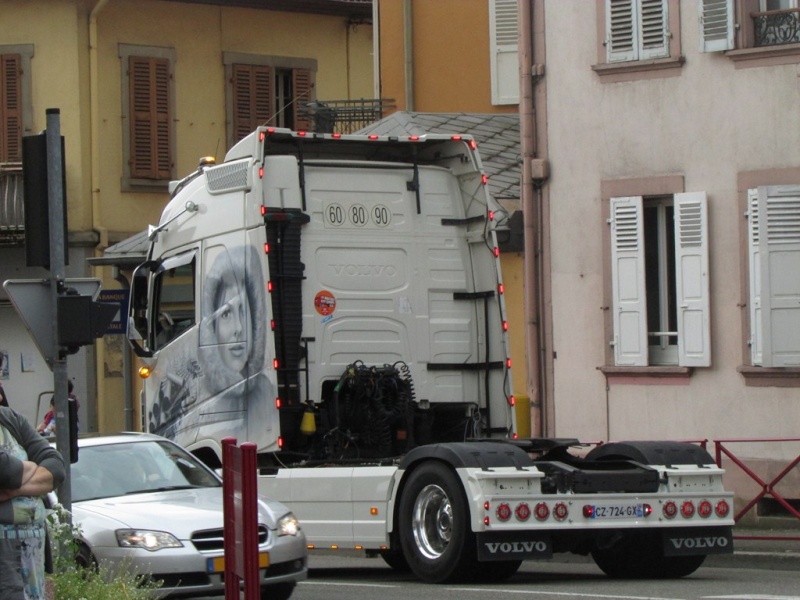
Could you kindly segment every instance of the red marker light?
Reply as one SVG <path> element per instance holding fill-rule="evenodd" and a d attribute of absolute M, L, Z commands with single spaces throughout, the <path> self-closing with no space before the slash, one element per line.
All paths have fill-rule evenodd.
<path fill-rule="evenodd" d="M 264 174 L 264 170 L 263 167 L 260 167 L 258 173 L 260 179 L 263 179 Z"/>
<path fill-rule="evenodd" d="M 451 138 L 452 141 L 462 141 L 463 139 L 464 138 L 460 135 L 455 135 L 451 136 Z"/>
<path fill-rule="evenodd" d="M 676 503 L 673 501 L 668 501 L 663 505 L 662 512 L 665 518 L 670 519 L 674 518 L 677 514 L 678 510 Z"/>
<path fill-rule="evenodd" d="M 275 400 L 275 404 L 276 408 L 280 409 L 282 406 L 282 402 L 280 398 L 276 398 Z"/>
<path fill-rule="evenodd" d="M 512 407 L 515 406 L 516 402 L 515 398 L 513 395 L 509 397 L 509 403 Z"/>
<path fill-rule="evenodd" d="M 507 321 L 503 321 L 502 327 L 504 332 L 507 332 L 509 328 L 508 323 Z"/>
<path fill-rule="evenodd" d="M 711 502 L 707 500 L 700 501 L 698 508 L 698 513 L 701 518 L 708 518 L 713 513 L 713 508 Z"/>
<path fill-rule="evenodd" d="M 681 506 L 680 512 L 684 518 L 689 518 L 693 516 L 695 512 L 694 504 L 690 501 L 685 501 Z"/>
<path fill-rule="evenodd" d="M 488 212 L 488 217 L 490 221 L 493 221 L 495 216 L 495 212 L 491 210 L 489 211 Z"/>
<path fill-rule="evenodd" d="M 280 369 L 279 368 L 279 361 L 276 357 L 276 359 L 273 359 L 273 368 L 276 370 Z"/>
<path fill-rule="evenodd" d="M 477 144 L 475 140 L 470 140 L 468 143 L 469 147 L 473 150 L 477 149 Z"/>
<path fill-rule="evenodd" d="M 528 504 L 523 502 L 518 505 L 515 510 L 515 515 L 517 519 L 521 521 L 525 521 L 529 519 L 531 515 L 531 510 Z"/>
<path fill-rule="evenodd" d="M 504 286 L 503 284 L 499 284 L 498 287 L 498 291 L 500 295 L 504 294 Z"/>
<path fill-rule="evenodd" d="M 300 137 L 305 137 L 307 134 L 307 132 L 305 131 L 298 131 L 297 134 Z"/>
<path fill-rule="evenodd" d="M 270 246 L 269 243 L 265 243 L 264 246 L 264 252 L 265 254 L 269 254 L 270 250 Z"/>
<path fill-rule="evenodd" d="M 534 511 L 534 515 L 538 521 L 542 521 L 546 520 L 549 516 L 550 512 L 549 508 L 546 503 L 541 502 L 536 505 Z"/>
<path fill-rule="evenodd" d="M 510 519 L 512 512 L 510 506 L 506 503 L 502 503 L 497 507 L 496 514 L 498 520 L 503 521 L 507 521 Z"/>
<path fill-rule="evenodd" d="M 488 176 L 487 176 L 484 174 L 482 174 L 481 179 L 483 185 L 486 185 L 488 182 Z"/>
<path fill-rule="evenodd" d="M 379 138 L 379 136 L 375 134 L 370 134 L 368 137 L 369 140 L 378 140 Z"/>
<path fill-rule="evenodd" d="M 553 510 L 553 514 L 556 519 L 560 521 L 564 520 L 568 517 L 569 511 L 567 506 L 564 502 L 560 502 L 555 505 Z"/>
<path fill-rule="evenodd" d="M 342 137 L 341 134 L 342 133 L 333 133 L 332 136 L 333 139 L 340 139 Z"/>
<path fill-rule="evenodd" d="M 419 141 L 420 139 L 421 138 L 417 135 L 412 135 L 410 136 L 409 137 L 409 141 Z"/>
<path fill-rule="evenodd" d="M 273 283 L 270 281 L 268 281 L 267 284 L 267 291 L 270 293 L 272 293 L 273 289 Z"/>

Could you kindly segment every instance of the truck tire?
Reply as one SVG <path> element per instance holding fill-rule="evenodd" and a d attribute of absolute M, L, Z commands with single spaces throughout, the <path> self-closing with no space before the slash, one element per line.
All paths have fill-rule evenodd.
<path fill-rule="evenodd" d="M 478 567 L 475 533 L 471 532 L 468 505 L 461 483 L 453 470 L 441 462 L 427 462 L 417 467 L 411 474 L 402 492 L 399 505 L 399 530 L 402 549 L 411 571 L 422 581 L 430 583 L 448 583 L 462 581 L 477 575 Z"/>
<path fill-rule="evenodd" d="M 622 534 L 612 545 L 595 546 L 590 553 L 598 567 L 609 577 L 621 579 L 674 579 L 689 575 L 698 569 L 705 560 L 705 555 L 677 556 L 664 556 L 661 546 L 661 535 L 657 532 L 630 532 Z"/>

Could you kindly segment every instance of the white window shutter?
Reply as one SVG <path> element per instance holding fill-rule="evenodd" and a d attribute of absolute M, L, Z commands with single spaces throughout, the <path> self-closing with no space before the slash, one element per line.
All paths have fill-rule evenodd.
<path fill-rule="evenodd" d="M 611 218 L 611 240 L 613 315 L 615 364 L 619 366 L 647 366 L 648 360 L 646 295 L 644 265 L 644 243 L 642 197 L 610 198 Z"/>
<path fill-rule="evenodd" d="M 761 298 L 761 279 L 759 227 L 758 216 L 758 190 L 751 188 L 748 192 L 748 245 L 749 267 L 749 304 L 750 326 L 750 341 L 751 361 L 753 365 L 762 365 L 762 321 Z"/>
<path fill-rule="evenodd" d="M 668 23 L 667 0 L 639 0 L 638 22 L 639 26 L 640 60 L 669 57 Z"/>
<path fill-rule="evenodd" d="M 705 192 L 677 193 L 674 198 L 675 210 L 675 228 L 676 278 L 678 339 L 679 366 L 707 367 L 711 365 L 710 344 L 710 322 L 707 200 Z"/>
<path fill-rule="evenodd" d="M 518 19 L 517 0 L 489 0 L 490 34 L 490 66 L 492 101 L 492 105 L 519 104 L 519 96 Z"/>
<path fill-rule="evenodd" d="M 734 48 L 734 11 L 733 0 L 701 0 L 699 4 L 700 16 L 700 46 L 701 52 L 713 52 L 729 50 Z"/>
<path fill-rule="evenodd" d="M 800 185 L 794 186 L 774 186 L 758 188 L 759 247 L 760 251 L 762 326 L 762 366 L 767 367 L 783 367 L 800 366 Z"/>
<path fill-rule="evenodd" d="M 606 41 L 607 59 L 608 63 L 632 61 L 638 59 L 637 46 L 637 34 L 636 29 L 637 17 L 636 4 L 638 0 L 606 0 Z"/>

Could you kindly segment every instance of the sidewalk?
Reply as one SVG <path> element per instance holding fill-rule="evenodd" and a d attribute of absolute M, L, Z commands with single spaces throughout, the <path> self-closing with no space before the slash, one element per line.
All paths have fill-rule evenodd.
<path fill-rule="evenodd" d="M 738 568 L 751 568 L 781 570 L 800 570 L 800 528 L 785 528 L 765 529 L 740 526 L 736 526 L 734 530 L 734 553 L 726 555 L 710 555 L 703 564 L 707 567 Z"/>

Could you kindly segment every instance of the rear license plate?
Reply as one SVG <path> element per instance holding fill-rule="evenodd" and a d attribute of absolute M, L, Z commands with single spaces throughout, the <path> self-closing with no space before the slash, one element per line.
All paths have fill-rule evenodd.
<path fill-rule="evenodd" d="M 221 573 L 225 571 L 225 558 L 224 557 L 207 558 L 207 572 L 212 573 Z M 258 565 L 260 569 L 268 567 L 270 563 L 269 554 L 268 552 L 263 552 L 258 554 Z"/>
<path fill-rule="evenodd" d="M 600 504 L 592 506 L 593 510 L 591 518 L 604 519 L 632 519 L 644 517 L 644 509 L 642 504 Z"/>

